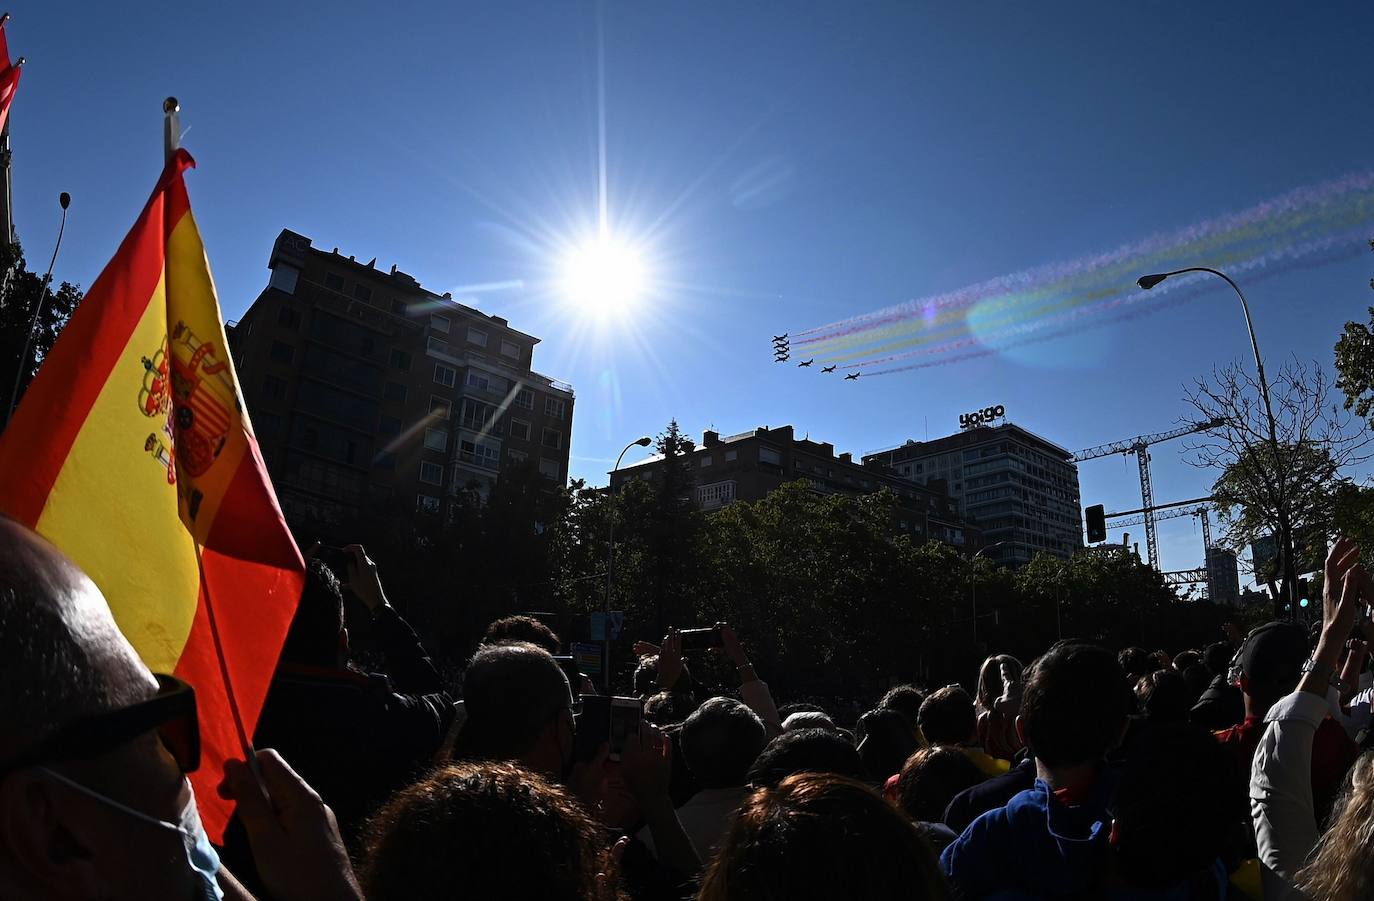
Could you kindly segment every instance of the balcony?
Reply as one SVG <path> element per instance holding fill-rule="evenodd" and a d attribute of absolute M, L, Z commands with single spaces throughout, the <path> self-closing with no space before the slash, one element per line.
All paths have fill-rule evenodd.
<path fill-rule="evenodd" d="M 457 346 L 430 334 L 427 338 L 426 354 L 432 358 L 461 367 L 475 366 L 486 369 L 523 384 L 534 385 L 553 390 L 575 397 L 573 385 L 530 370 L 512 366 L 499 359 L 485 355 L 470 359 L 465 348 Z"/>
<path fill-rule="evenodd" d="M 696 500 L 700 509 L 704 511 L 718 509 L 733 501 L 736 495 L 736 482 L 731 480 L 697 486 L 696 491 Z"/>

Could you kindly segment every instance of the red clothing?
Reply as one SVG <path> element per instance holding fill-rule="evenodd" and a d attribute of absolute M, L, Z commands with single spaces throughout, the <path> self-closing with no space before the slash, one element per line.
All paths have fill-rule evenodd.
<path fill-rule="evenodd" d="M 1320 724 L 1314 735 L 1312 755 L 1312 784 L 1314 799 L 1318 811 L 1327 810 L 1340 790 L 1347 772 L 1359 755 L 1360 749 L 1349 737 L 1342 726 L 1328 715 Z M 1247 716 L 1241 724 L 1213 733 L 1220 743 L 1235 750 L 1238 761 L 1244 768 L 1248 782 L 1249 767 L 1266 727 L 1263 717 Z"/>

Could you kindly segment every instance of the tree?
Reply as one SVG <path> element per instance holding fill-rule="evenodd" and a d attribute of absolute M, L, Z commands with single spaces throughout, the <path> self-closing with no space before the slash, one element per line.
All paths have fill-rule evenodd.
<path fill-rule="evenodd" d="M 84 295 L 79 287 L 64 282 L 54 292 L 49 284 L 25 364 L 21 364 L 24 345 L 29 335 L 33 313 L 43 295 L 43 276 L 28 270 L 21 248 L 18 244 L 7 245 L 0 241 L 0 283 L 6 282 L 5 274 L 9 273 L 3 296 L 0 296 L 0 405 L 7 405 L 18 375 L 19 381 L 18 398 L 22 397 L 42 362 Z M 0 424 L 8 421 L 9 410 L 7 406 L 0 412 Z"/>
<path fill-rule="evenodd" d="M 1345 395 L 1344 409 L 1351 410 L 1374 425 L 1374 328 L 1374 307 L 1369 307 L 1370 325 L 1354 321 L 1347 322 L 1340 337 L 1335 346 L 1335 365 L 1338 372 L 1337 385 Z M 1370 287 L 1374 290 L 1374 277 L 1370 282 Z M 1374 251 L 1374 239 L 1369 244 Z"/>
<path fill-rule="evenodd" d="M 1295 590 L 1301 549 L 1294 546 L 1299 535 L 1312 542 L 1331 532 L 1334 510 L 1333 500 L 1346 471 L 1370 458 L 1371 433 L 1331 402 L 1329 380 L 1319 365 L 1294 361 L 1285 366 L 1270 386 L 1277 440 L 1272 440 L 1257 380 L 1235 363 L 1213 371 L 1210 379 L 1198 378 L 1186 398 L 1205 419 L 1225 420 L 1223 425 L 1188 441 L 1189 463 L 1222 472 L 1212 489 L 1227 543 L 1236 548 L 1273 534 L 1278 546 L 1278 595 L 1275 599 L 1276 613 L 1282 616 L 1284 600 Z"/>

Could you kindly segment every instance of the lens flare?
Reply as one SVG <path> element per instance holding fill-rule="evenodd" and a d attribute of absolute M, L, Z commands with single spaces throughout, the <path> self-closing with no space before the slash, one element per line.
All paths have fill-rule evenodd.
<path fill-rule="evenodd" d="M 566 301 L 577 309 L 600 319 L 620 317 L 631 312 L 643 298 L 649 288 L 649 273 L 642 253 L 629 243 L 604 235 L 573 247 L 562 259 L 560 283 Z"/>

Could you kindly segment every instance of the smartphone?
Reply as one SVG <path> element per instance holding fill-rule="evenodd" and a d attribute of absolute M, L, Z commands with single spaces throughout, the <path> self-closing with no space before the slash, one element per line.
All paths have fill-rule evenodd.
<path fill-rule="evenodd" d="M 349 567 L 354 559 L 353 555 L 344 548 L 320 544 L 315 550 L 314 557 L 324 563 L 335 575 L 341 583 L 347 583 L 349 579 Z"/>
<path fill-rule="evenodd" d="M 558 655 L 553 657 L 563 671 L 568 680 L 572 692 L 575 696 L 581 692 L 582 676 L 574 656 Z"/>
<path fill-rule="evenodd" d="M 703 652 L 709 649 L 723 647 L 720 627 L 702 628 L 684 630 L 680 632 L 681 648 L 684 653 L 695 652 Z"/>
<path fill-rule="evenodd" d="M 611 697 L 610 704 L 609 760 L 619 761 L 627 741 L 637 740 L 643 708 L 639 699 L 630 697 Z"/>

